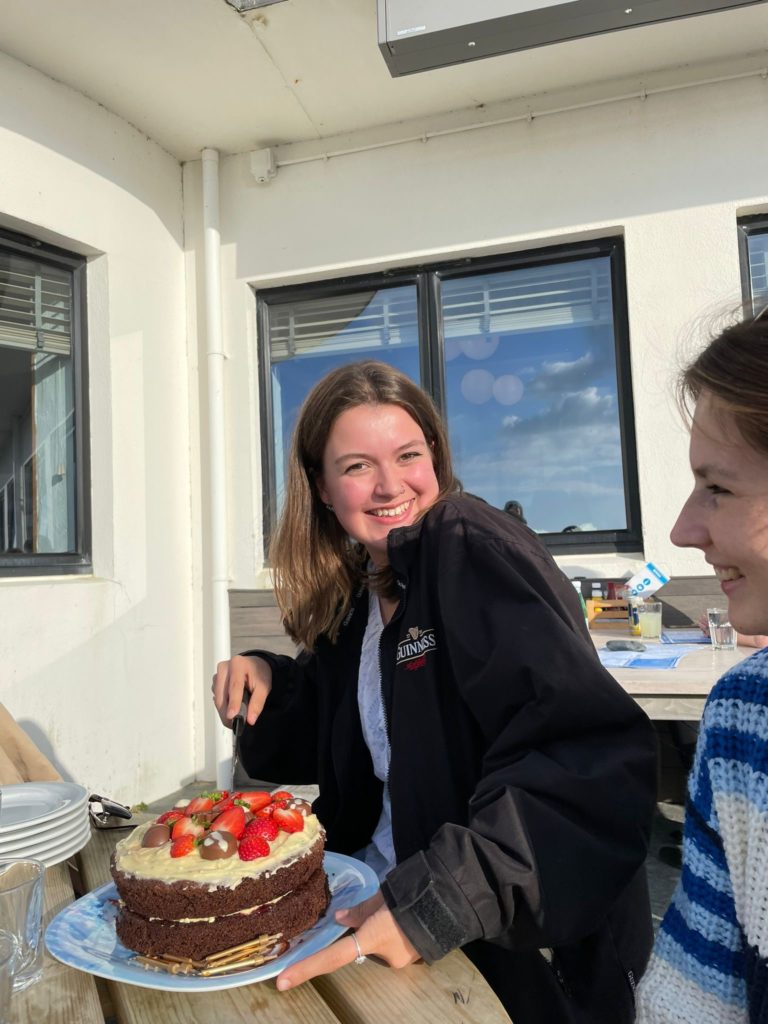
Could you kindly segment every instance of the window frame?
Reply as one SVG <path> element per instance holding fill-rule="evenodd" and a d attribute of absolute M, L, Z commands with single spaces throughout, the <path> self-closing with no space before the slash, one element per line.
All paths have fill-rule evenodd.
<path fill-rule="evenodd" d="M 740 217 L 737 222 L 739 261 L 743 304 L 746 312 L 755 315 L 749 260 L 749 237 L 756 234 L 763 234 L 768 235 L 768 212 Z"/>
<path fill-rule="evenodd" d="M 91 512 L 89 497 L 91 488 L 88 404 L 85 397 L 88 393 L 88 379 L 86 297 L 86 259 L 63 249 L 14 232 L 0 229 L 0 253 L 7 252 L 39 260 L 72 273 L 72 378 L 74 402 L 75 458 L 76 479 L 75 490 L 75 552 L 33 554 L 29 553 L 10 554 L 0 551 L 0 579 L 26 576 L 89 574 L 92 570 L 91 543 L 92 539 Z"/>
<path fill-rule="evenodd" d="M 418 266 L 304 284 L 254 290 L 257 313 L 257 345 L 261 418 L 262 495 L 265 555 L 275 523 L 276 485 L 269 335 L 269 310 L 271 304 L 333 297 L 345 293 L 406 285 L 416 286 L 419 334 L 419 362 L 423 388 L 431 394 L 445 421 L 446 417 L 444 386 L 444 341 L 440 299 L 443 281 L 485 273 L 508 271 L 598 257 L 609 258 L 613 310 L 614 336 L 625 505 L 627 525 L 624 530 L 594 531 L 587 534 L 544 533 L 538 534 L 552 554 L 622 552 L 641 552 L 643 547 L 630 360 L 630 347 L 623 238 L 615 236 L 496 255 L 429 262 Z"/>

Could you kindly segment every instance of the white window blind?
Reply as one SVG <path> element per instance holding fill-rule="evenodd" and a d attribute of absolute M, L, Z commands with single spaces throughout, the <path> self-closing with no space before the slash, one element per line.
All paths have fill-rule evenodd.
<path fill-rule="evenodd" d="M 445 338 L 465 337 L 480 334 L 505 334 L 573 326 L 577 324 L 592 325 L 613 322 L 610 269 L 607 261 L 590 261 L 550 265 L 546 267 L 524 268 L 463 279 L 463 286 L 457 279 L 452 282 L 450 294 L 443 304 Z"/>
<path fill-rule="evenodd" d="M 417 340 L 415 330 L 417 322 L 415 286 L 409 286 L 270 305 L 270 352 L 272 363 L 317 353 L 325 355 L 368 351 L 406 344 L 414 344 Z"/>
<path fill-rule="evenodd" d="M 71 350 L 72 314 L 72 288 L 71 275 L 66 271 L 16 255 L 0 253 L 0 347 L 34 351 L 69 357 Z"/>
<path fill-rule="evenodd" d="M 607 261 L 585 260 L 471 276 L 464 279 L 462 288 L 454 278 L 449 299 L 443 306 L 445 338 L 544 330 L 562 327 L 613 323 L 610 269 Z M 270 350 L 273 363 L 323 350 L 323 354 L 366 351 L 413 342 L 417 319 L 415 289 L 411 286 L 270 305 Z"/>

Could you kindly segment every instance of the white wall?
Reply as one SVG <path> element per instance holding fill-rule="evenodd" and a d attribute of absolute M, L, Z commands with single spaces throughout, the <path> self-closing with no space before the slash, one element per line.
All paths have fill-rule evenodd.
<path fill-rule="evenodd" d="M 635 410 L 645 557 L 664 563 L 676 575 L 708 573 L 700 554 L 673 549 L 667 535 L 689 486 L 686 434 L 672 401 L 671 381 L 702 314 L 740 300 L 736 216 L 768 208 L 768 138 L 764 130 L 767 86 L 757 77 L 609 104 L 532 120 L 280 168 L 269 185 L 258 185 L 249 173 L 247 154 L 222 161 L 222 232 L 226 346 L 229 352 L 228 383 L 231 574 L 235 587 L 265 584 L 261 547 L 261 498 L 255 320 L 251 287 L 334 277 L 439 258 L 515 250 L 589 237 L 620 234 L 625 237 Z M 618 556 L 581 556 L 559 559 L 571 573 L 618 574 L 641 563 Z M 185 166 L 185 214 L 188 237 L 199 245 L 199 165 Z M 320 149 L 320 145 L 279 148 L 280 162 Z M 344 139 L 347 145 L 370 142 L 370 138 Z"/>
<path fill-rule="evenodd" d="M 208 685 L 203 683 L 193 587 L 199 582 L 199 535 L 190 482 L 190 460 L 198 461 L 198 444 L 190 428 L 190 369 L 187 349 L 181 167 L 178 162 L 122 120 L 95 103 L 0 54 L 0 224 L 88 255 L 88 343 L 90 370 L 91 467 L 94 571 L 91 577 L 0 579 L 0 699 L 66 776 L 106 795 L 127 801 L 155 799 L 199 774 L 203 753 L 201 695 L 209 702 Z"/>

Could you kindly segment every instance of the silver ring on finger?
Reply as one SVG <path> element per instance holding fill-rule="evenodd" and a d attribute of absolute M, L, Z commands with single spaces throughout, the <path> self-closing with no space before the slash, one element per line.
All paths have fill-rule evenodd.
<path fill-rule="evenodd" d="M 351 932 L 351 938 L 353 939 L 357 953 L 354 962 L 355 964 L 360 965 L 364 963 L 367 957 L 362 953 L 360 945 L 355 932 Z"/>

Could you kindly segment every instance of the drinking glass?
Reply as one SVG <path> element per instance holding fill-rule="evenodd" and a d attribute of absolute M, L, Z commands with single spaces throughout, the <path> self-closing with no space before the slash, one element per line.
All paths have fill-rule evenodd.
<path fill-rule="evenodd" d="M 23 990 L 41 977 L 43 966 L 42 918 L 44 864 L 39 861 L 31 859 L 1 859 L 0 864 L 0 931 L 11 933 L 18 945 L 18 954 L 13 970 L 13 992 Z"/>
<path fill-rule="evenodd" d="M 662 607 L 661 602 L 647 601 L 637 604 L 637 611 L 639 620 L 641 636 L 646 639 L 659 639 L 661 635 L 662 615 Z"/>
<path fill-rule="evenodd" d="M 718 650 L 734 650 L 736 646 L 736 632 L 729 619 L 728 610 L 716 608 L 708 608 L 707 612 L 709 631 L 713 649 Z"/>

